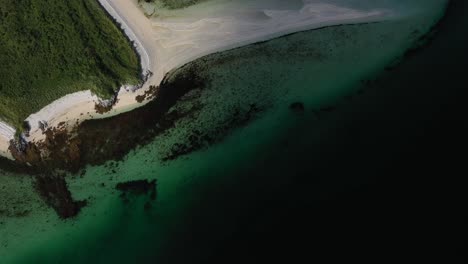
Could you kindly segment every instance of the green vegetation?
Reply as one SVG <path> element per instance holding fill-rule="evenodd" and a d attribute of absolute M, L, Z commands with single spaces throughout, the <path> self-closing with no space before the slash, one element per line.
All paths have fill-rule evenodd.
<path fill-rule="evenodd" d="M 95 0 L 0 0 L 0 118 L 19 128 L 25 118 L 55 100 L 67 94 L 82 90 L 90 90 L 102 97 L 110 97 L 123 83 L 134 83 L 138 82 L 140 68 L 138 56 L 133 50 L 129 41 Z"/>
<path fill-rule="evenodd" d="M 137 0 L 140 2 L 144 1 L 148 3 L 152 2 L 153 3 L 166 7 L 170 9 L 175 9 L 182 8 L 199 3 L 200 2 L 205 1 L 207 0 Z"/>

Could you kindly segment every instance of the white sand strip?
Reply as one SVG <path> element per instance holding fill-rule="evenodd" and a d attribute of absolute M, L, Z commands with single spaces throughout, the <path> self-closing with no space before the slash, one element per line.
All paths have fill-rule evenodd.
<path fill-rule="evenodd" d="M 31 115 L 25 120 L 29 122 L 31 129 L 31 133 L 42 132 L 39 125 L 40 121 L 48 126 L 57 126 L 61 122 L 65 122 L 69 123 L 73 121 L 75 124 L 77 120 L 69 119 L 73 115 L 68 115 L 68 113 L 73 113 L 79 108 L 85 106 L 87 110 L 84 112 L 81 111 L 86 109 L 80 109 L 78 115 L 82 114 L 91 117 L 90 113 L 95 112 L 94 107 L 99 101 L 99 98 L 91 93 L 91 91 L 87 90 L 69 94 L 55 101 L 43 108 L 38 112 Z"/>
<path fill-rule="evenodd" d="M 122 17 L 119 12 L 115 10 L 108 0 L 98 0 L 99 2 L 110 15 L 119 23 L 121 28 L 130 40 L 132 41 L 135 48 L 140 57 L 141 65 L 143 73 L 146 73 L 147 71 L 151 71 L 151 62 L 150 57 L 147 51 L 141 42 L 132 29 L 128 24 L 127 17 Z M 125 10 L 120 10 L 123 11 Z"/>
<path fill-rule="evenodd" d="M 182 10 L 176 13 L 166 12 L 164 16 L 152 18 L 153 42 L 156 47 L 157 55 L 154 59 L 157 66 L 153 71 L 155 75 L 155 80 L 158 84 L 167 72 L 203 56 L 283 36 L 291 33 L 334 25 L 381 21 L 395 16 L 392 10 L 375 8 L 366 10 L 356 9 L 329 4 L 325 1 L 291 1 L 292 5 L 285 5 L 284 1 L 272 0 L 242 1 L 227 1 L 211 1 Z M 115 0 L 114 3 L 119 3 L 123 0 Z"/>
<path fill-rule="evenodd" d="M 292 0 L 288 1 L 278 0 L 239 0 L 235 1 L 225 0 L 213 0 L 181 10 L 164 12 L 150 19 L 146 17 L 138 6 L 137 0 L 98 0 L 101 4 L 118 23 L 133 42 L 141 58 L 142 71 L 148 70 L 154 73 L 139 90 L 134 91 L 128 86 L 124 86 L 120 89 L 117 102 L 111 111 L 102 115 L 96 113 L 94 108 L 99 99 L 89 91 L 74 93 L 59 99 L 27 118 L 31 126 L 29 141 L 37 141 L 45 139 L 38 122 L 46 122 L 50 128 L 56 126 L 63 121 L 71 127 L 85 120 L 109 117 L 124 112 L 129 111 L 146 103 L 138 103 L 135 97 L 147 91 L 151 85 L 159 85 L 163 78 L 168 72 L 189 62 L 209 54 L 268 40 L 295 32 L 342 24 L 374 22 L 397 18 L 401 16 L 401 10 L 406 10 L 399 4 L 393 9 L 383 0 L 361 2 L 354 0 L 348 1 L 330 0 Z M 4 150 L 5 146 L 0 146 Z"/>
<path fill-rule="evenodd" d="M 8 150 L 10 143 L 11 140 L 14 139 L 15 133 L 16 132 L 14 128 L 7 124 L 1 121 L 0 122 L 0 156 L 7 157 L 5 158 L 13 159 L 13 158 L 9 150 Z"/>

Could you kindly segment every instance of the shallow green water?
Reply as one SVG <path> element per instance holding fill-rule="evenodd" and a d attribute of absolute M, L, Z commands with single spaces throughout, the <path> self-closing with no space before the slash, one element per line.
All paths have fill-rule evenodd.
<path fill-rule="evenodd" d="M 69 184 L 75 199 L 89 198 L 90 204 L 77 219 L 63 222 L 37 200 L 29 216 L 21 218 L 5 218 L 0 226 L 1 257 L 8 263 L 81 263 L 87 261 L 93 263 L 125 263 L 154 261 L 158 263 L 202 263 L 226 251 L 222 243 L 229 243 L 234 249 L 250 243 L 241 237 L 252 232 L 260 232 L 271 215 L 263 212 L 279 208 L 278 216 L 295 218 L 288 208 L 297 206 L 319 211 L 313 201 L 323 201 L 344 189 L 354 189 L 370 181 L 369 175 L 378 175 L 379 163 L 391 153 L 391 137 L 395 135 L 388 124 L 400 117 L 398 103 L 402 108 L 415 98 L 398 88 L 403 85 L 427 58 L 437 57 L 437 50 L 428 50 L 416 63 L 406 62 L 399 71 L 389 73 L 379 82 L 364 89 L 364 94 L 356 95 L 363 88 L 362 81 L 380 74 L 386 65 L 403 53 L 418 36 L 414 34 L 413 20 L 331 28 L 297 34 L 266 43 L 212 56 L 196 63 L 209 65 L 215 62 L 218 66 L 200 74 L 211 80 L 210 88 L 203 91 L 200 101 L 207 105 L 194 119 L 182 120 L 174 130 L 129 154 L 114 170 L 104 166 L 87 168 L 86 175 L 69 179 Z M 230 116 L 226 113 L 235 106 L 248 106 L 254 102 L 264 109 L 249 125 L 233 130 L 219 143 L 171 162 L 163 163 L 159 161 L 160 153 L 174 142 L 182 140 L 189 131 L 195 128 L 206 129 L 219 126 Z M 158 180 L 158 196 L 150 211 L 145 211 L 143 207 L 148 197 L 137 197 L 128 204 L 122 203 L 113 187 L 119 182 L 134 179 L 154 179 Z M 388 143 L 373 142 L 372 134 L 387 130 Z M 288 106 L 298 100 L 306 106 L 304 113 L 295 114 Z M 374 143 L 387 150 L 375 156 L 368 152 L 375 151 Z M 359 164 L 360 155 L 368 160 L 373 166 Z M 30 187 L 27 178 L 23 184 L 15 183 L 18 189 Z M 337 106 L 336 110 L 330 112 L 319 109 L 330 106 Z M 373 118 L 363 115 L 366 111 L 377 112 Z M 370 137 L 359 146 L 360 137 Z M 425 31 L 434 19 L 419 30 Z M 354 95 L 353 99 L 344 99 L 350 95 Z M 445 49 L 441 45 L 434 48 Z"/>

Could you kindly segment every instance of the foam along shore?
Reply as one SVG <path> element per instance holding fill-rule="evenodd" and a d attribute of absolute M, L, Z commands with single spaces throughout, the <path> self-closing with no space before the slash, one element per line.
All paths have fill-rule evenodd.
<path fill-rule="evenodd" d="M 102 6 L 120 25 L 134 45 L 141 59 L 143 73 L 152 72 L 147 81 L 136 90 L 130 86 L 122 86 L 118 94 L 116 102 L 111 111 L 102 114 L 96 113 L 95 104 L 102 101 L 88 90 L 71 94 L 57 100 L 27 118 L 31 128 L 26 140 L 36 142 L 44 139 L 43 126 L 54 127 L 63 124 L 70 128 L 88 119 L 106 118 L 146 104 L 137 102 L 136 96 L 141 95 L 153 85 L 157 86 L 168 72 L 194 60 L 209 54 L 268 40 L 295 32 L 336 25 L 345 24 L 375 22 L 398 18 L 403 15 L 402 10 L 412 10 L 400 3 L 393 7 L 383 0 L 370 1 L 308 0 L 259 0 L 255 1 L 243 0 L 236 1 L 222 0 L 211 0 L 183 9 L 173 11 L 165 10 L 150 18 L 144 15 L 136 0 L 98 0 Z M 11 135 L 0 133 L 0 155 L 9 156 L 6 143 L 11 140 Z M 446 0 L 431 0 L 424 2 L 439 2 L 443 4 Z"/>

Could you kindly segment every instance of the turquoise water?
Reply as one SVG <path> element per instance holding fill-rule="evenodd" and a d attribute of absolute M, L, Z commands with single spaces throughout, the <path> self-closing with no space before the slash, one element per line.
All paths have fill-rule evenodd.
<path fill-rule="evenodd" d="M 413 25 L 420 25 L 419 32 L 425 32 L 435 20 L 421 17 L 426 24 L 416 20 L 336 27 L 297 34 L 269 42 L 211 56 L 195 63 L 207 65 L 201 74 L 209 80 L 209 88 L 202 91 L 197 103 L 205 105 L 195 116 L 179 122 L 175 129 L 130 153 L 112 169 L 107 166 L 88 167 L 84 176 L 69 177 L 68 182 L 75 199 L 87 199 L 91 202 L 75 220 L 61 221 L 34 196 L 32 191 L 27 192 L 34 202 L 18 205 L 32 210 L 27 217 L 5 218 L 0 226 L 1 257 L 10 263 L 128 263 L 153 261 L 157 263 L 204 263 L 229 251 L 234 257 L 245 256 L 250 246 L 259 251 L 264 250 L 244 236 L 265 232 L 265 243 L 281 243 L 285 233 L 299 231 L 293 224 L 302 225 L 314 218 L 321 219 L 327 211 L 321 210 L 315 201 L 326 201 L 343 190 L 360 188 L 364 184 L 374 181 L 369 175 L 379 175 L 392 151 L 391 143 L 383 143 L 372 137 L 386 129 L 389 142 L 399 132 L 391 130 L 391 122 L 395 122 L 413 97 L 398 87 L 412 87 L 404 85 L 428 58 L 438 57 L 436 49 L 425 51 L 416 60 L 407 62 L 395 71 L 381 75 L 384 67 L 399 57 L 419 37 Z M 248 124 L 228 132 L 217 144 L 170 162 L 160 162 L 161 155 L 172 143 L 181 141 L 193 129 L 212 129 L 220 126 L 230 118 L 229 111 L 234 108 L 245 110 L 253 102 L 262 109 Z M 149 197 L 136 197 L 128 204 L 123 203 L 114 189 L 115 183 L 134 179 L 158 179 L 158 197 L 149 211 L 143 208 Z M 300 215 L 293 209 L 297 208 L 308 210 L 315 217 L 286 222 L 291 225 L 280 232 L 283 236 L 272 236 L 271 217 L 294 219 Z M 9 180 L 6 186 L 15 186 L 15 191 L 31 188 L 27 178 L 15 183 L 17 176 L 4 176 Z M 292 102 L 302 102 L 305 109 L 303 113 L 295 113 L 288 108 Z M 362 86 L 377 75 L 382 77 L 370 85 Z M 319 109 L 336 105 L 336 110 L 330 112 Z M 8 202 L 22 200 L 10 194 Z M 362 166 L 361 159 L 376 166 Z M 376 112 L 373 118 L 363 115 L 367 112 Z M 379 146 L 387 150 L 372 154 Z M 309 228 L 320 230 L 320 224 Z M 436 43 L 435 48 L 446 48 Z M 182 102 L 178 107 L 187 107 Z M 320 244 L 329 242 L 321 239 Z M 364 142 L 361 137 L 370 138 Z"/>

